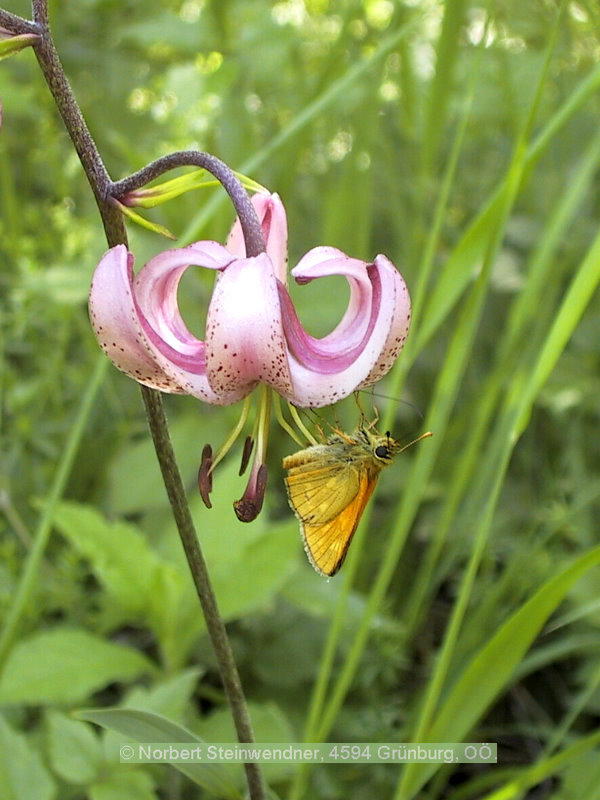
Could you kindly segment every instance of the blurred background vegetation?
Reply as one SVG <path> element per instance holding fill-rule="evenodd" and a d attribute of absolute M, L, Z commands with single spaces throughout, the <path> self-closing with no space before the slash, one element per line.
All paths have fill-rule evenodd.
<path fill-rule="evenodd" d="M 600 507 L 600 307 L 598 296 L 600 9 L 588 0 L 555 1 L 254 0 L 72 0 L 50 5 L 53 34 L 67 74 L 111 176 L 117 180 L 173 149 L 206 149 L 282 196 L 288 212 L 291 265 L 310 247 L 328 243 L 364 260 L 385 252 L 402 271 L 416 302 L 414 325 L 406 352 L 378 391 L 395 399 L 374 399 L 397 439 L 431 427 L 435 438 L 404 454 L 382 478 L 380 490 L 343 571 L 329 583 L 311 572 L 284 495 L 280 458 L 296 447 L 281 430 L 273 429 L 267 508 L 252 526 L 238 524 L 230 505 L 243 491 L 235 452 L 216 472 L 213 511 L 202 508 L 193 485 L 203 445 L 223 440 L 239 410 L 206 407 L 191 398 L 165 398 L 175 445 L 261 741 L 311 741 L 496 741 L 499 765 L 403 769 L 397 765 L 337 765 L 305 770 L 273 765 L 266 774 L 278 797 L 306 797 L 465 798 L 478 797 L 599 798 L 600 576 L 594 569 Z M 67 716 L 73 708 L 124 705 L 159 712 L 212 741 L 232 739 L 222 692 L 158 475 L 137 385 L 104 363 L 88 322 L 86 300 L 92 271 L 106 247 L 94 201 L 31 51 L 1 63 L 0 92 L 4 113 L 0 139 L 0 332 L 2 415 L 0 474 L 0 615 L 16 627 L 1 641 L 0 752 L 20 752 L 23 770 L 10 776 L 11 798 L 188 798 L 214 796 L 167 767 L 120 766 L 114 745 L 125 738 Z M 200 238 L 223 240 L 234 217 L 222 191 L 211 189 L 188 194 L 147 214 L 176 233 L 178 246 Z M 292 290 L 305 326 L 318 336 L 332 329 L 346 306 L 346 283 L 333 279 Z M 211 278 L 190 273 L 179 292 L 188 325 L 201 336 Z M 138 266 L 166 245 L 157 235 L 129 227 Z M 336 412 L 350 430 L 359 416 L 353 401 Z M 318 675 L 330 679 L 323 703 L 310 699 Z M 33 552 L 41 556 L 28 573 L 35 590 L 23 595 L 22 577 Z M 28 16 L 28 3 L 13 1 L 6 10 Z M 323 654 L 326 640 L 335 654 L 332 667 Z M 233 787 L 241 787 L 240 770 L 231 769 Z"/>

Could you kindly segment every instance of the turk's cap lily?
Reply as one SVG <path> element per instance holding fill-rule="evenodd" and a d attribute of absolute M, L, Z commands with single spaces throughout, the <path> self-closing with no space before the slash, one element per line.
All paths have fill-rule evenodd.
<path fill-rule="evenodd" d="M 138 382 L 165 392 L 189 394 L 211 404 L 228 405 L 245 398 L 260 382 L 268 385 L 293 404 L 304 408 L 329 405 L 382 377 L 390 368 L 405 343 L 410 320 L 410 300 L 404 280 L 391 262 L 380 254 L 370 264 L 350 257 L 334 247 L 317 247 L 309 251 L 290 272 L 299 285 L 330 275 L 344 275 L 350 286 L 350 299 L 344 316 L 332 332 L 321 338 L 312 337 L 301 325 L 286 286 L 287 264 L 287 225 L 284 207 L 276 194 L 259 193 L 252 198 L 263 232 L 267 252 L 247 258 L 239 221 L 235 223 L 226 246 L 213 241 L 200 241 L 183 248 L 167 250 L 152 258 L 134 275 L 132 254 L 121 244 L 106 252 L 94 274 L 90 296 L 90 319 L 101 347 L 117 367 Z M 215 271 L 217 279 L 208 309 L 205 338 L 201 341 L 190 332 L 179 311 L 177 293 L 181 278 L 190 265 Z"/>

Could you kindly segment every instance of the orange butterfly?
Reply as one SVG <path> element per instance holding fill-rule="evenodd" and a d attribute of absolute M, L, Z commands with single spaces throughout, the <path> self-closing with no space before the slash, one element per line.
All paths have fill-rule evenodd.
<path fill-rule="evenodd" d="M 318 572 L 325 576 L 333 576 L 341 567 L 366 505 L 376 485 L 380 472 L 393 461 L 395 456 L 416 442 L 431 435 L 427 432 L 405 446 L 397 442 L 387 433 L 384 437 L 361 424 L 352 436 L 337 430 L 324 444 L 314 445 L 284 458 L 283 467 L 288 471 L 285 480 L 289 502 L 299 522 L 306 552 L 311 563 Z"/>

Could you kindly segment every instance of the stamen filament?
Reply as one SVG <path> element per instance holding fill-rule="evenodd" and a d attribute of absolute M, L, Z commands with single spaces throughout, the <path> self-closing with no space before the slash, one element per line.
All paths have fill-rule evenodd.
<path fill-rule="evenodd" d="M 265 384 L 260 384 L 259 389 L 259 397 L 258 402 L 259 410 L 256 422 L 256 454 L 255 458 L 262 464 L 266 463 L 267 450 L 270 425 L 270 419 L 273 390 Z"/>
<path fill-rule="evenodd" d="M 283 415 L 280 397 L 278 394 L 274 394 L 273 399 L 273 404 L 276 418 L 279 424 L 300 447 L 305 447 L 305 442 L 303 442 L 293 428 L 287 421 Z"/>
<path fill-rule="evenodd" d="M 312 445 L 318 444 L 317 439 L 311 434 L 302 421 L 296 407 L 292 404 L 288 402 L 288 406 L 291 415 L 296 425 L 306 438 Z"/>
<path fill-rule="evenodd" d="M 252 396 L 248 395 L 244 400 L 241 414 L 237 423 L 225 441 L 217 451 L 213 458 L 210 470 L 211 473 L 229 451 L 242 431 L 247 421 L 252 400 Z"/>

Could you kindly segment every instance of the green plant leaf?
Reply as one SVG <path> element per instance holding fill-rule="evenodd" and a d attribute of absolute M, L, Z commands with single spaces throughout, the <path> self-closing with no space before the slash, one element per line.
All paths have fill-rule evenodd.
<path fill-rule="evenodd" d="M 568 567 L 550 579 L 500 627 L 487 643 L 474 656 L 443 702 L 428 733 L 428 740 L 435 742 L 452 741 L 461 741 L 505 686 L 510 682 L 515 670 L 548 618 L 562 601 L 575 582 L 592 568 L 600 564 L 600 546 L 580 557 Z M 408 764 L 402 780 L 401 797 L 414 797 L 422 785 L 436 769 L 435 765 Z"/>
<path fill-rule="evenodd" d="M 270 702 L 265 704 L 249 703 L 249 711 L 255 736 L 256 742 L 291 742 L 296 740 L 291 724 L 283 712 L 275 703 Z M 230 713 L 227 709 L 221 709 L 202 719 L 196 728 L 203 741 L 218 742 L 235 742 L 237 738 Z M 294 764 L 284 763 L 280 764 L 267 762 L 260 765 L 266 780 L 272 783 L 284 780 L 289 777 L 294 768 Z M 230 772 L 232 782 L 239 773 L 239 768 L 232 764 L 226 764 L 222 767 Z"/>
<path fill-rule="evenodd" d="M 54 524 L 60 531 L 85 558 L 89 560 L 94 574 L 110 596 L 118 603 L 131 619 L 145 618 L 158 578 L 157 573 L 166 566 L 151 549 L 143 535 L 135 526 L 125 523 L 110 523 L 100 513 L 90 506 L 69 502 L 61 502 L 54 513 Z"/>
<path fill-rule="evenodd" d="M 137 800 L 156 800 L 157 795 L 154 789 L 154 782 L 148 770 L 131 766 L 117 770 L 108 774 L 104 779 L 91 785 L 88 790 L 89 800 Z"/>
<path fill-rule="evenodd" d="M 183 722 L 193 706 L 191 704 L 191 698 L 199 678 L 200 670 L 195 667 L 176 674 L 172 677 L 148 687 L 135 685 L 127 694 L 120 707 L 150 712 L 167 718 L 174 722 Z M 112 730 L 106 730 L 104 738 L 105 751 L 118 753 L 119 745 L 122 741 L 122 735 Z"/>
<path fill-rule="evenodd" d="M 152 672 L 156 669 L 147 658 L 137 651 L 127 647 L 111 643 L 84 631 L 67 628 L 57 628 L 35 634 L 17 643 L 9 655 L 0 682 L 0 704 L 7 704 L 79 703 L 94 692 L 116 681 L 127 681 Z"/>
<path fill-rule="evenodd" d="M 44 765 L 41 756 L 31 745 L 27 737 L 13 730 L 1 715 L 0 717 L 0 783 L 2 800 L 53 800 L 56 796 L 56 787 Z"/>
<path fill-rule="evenodd" d="M 144 711 L 129 709 L 109 709 L 97 710 L 91 709 L 77 712 L 76 718 L 89 721 L 116 732 L 138 743 L 182 743 L 203 741 L 188 729 L 159 715 Z M 212 795 L 229 800 L 241 800 L 242 795 L 228 776 L 227 771 L 217 764 L 189 763 L 175 763 L 173 767 L 181 772 Z"/>
<path fill-rule="evenodd" d="M 534 764 L 520 771 L 519 775 L 497 790 L 486 796 L 483 800 L 518 800 L 527 789 L 539 784 L 571 765 L 579 766 L 576 796 L 580 800 L 585 797 L 593 798 L 598 796 L 598 780 L 599 766 L 597 757 L 591 760 L 589 765 L 593 784 L 587 786 L 588 794 L 583 785 L 585 778 L 582 758 L 600 743 L 600 731 L 596 730 L 594 733 L 580 738 L 572 745 L 551 756 L 541 758 Z"/>
<path fill-rule="evenodd" d="M 168 508 L 168 500 L 151 440 L 148 436 L 134 442 L 127 440 L 124 446 L 111 461 L 109 469 L 108 506 L 115 514 L 130 514 Z M 180 471 L 185 476 L 197 474 L 202 446 L 202 428 L 199 424 L 196 414 L 186 414 L 182 417 L 175 418 L 170 425 L 170 433 L 174 448 L 177 454 Z M 210 418 L 210 426 L 213 434 L 225 432 L 226 420 Z M 193 443 L 199 440 L 198 446 L 194 448 Z"/>
<path fill-rule="evenodd" d="M 172 240 L 176 240 L 177 237 L 169 230 L 164 226 L 146 219 L 139 214 L 133 211 L 133 209 L 115 201 L 115 204 L 119 206 L 121 212 L 133 222 L 143 228 Z"/>
<path fill-rule="evenodd" d="M 90 725 L 80 721 L 71 719 L 64 714 L 56 710 L 49 710 L 46 715 L 47 725 L 47 748 L 49 760 L 53 770 L 67 782 L 72 783 L 86 785 L 93 782 L 96 778 L 103 760 L 103 753 L 102 744 Z"/>
<path fill-rule="evenodd" d="M 196 169 L 195 171 L 154 185 L 150 187 L 134 191 L 128 197 L 129 202 L 138 207 L 151 208 L 169 201 L 186 192 L 199 188 L 208 188 L 221 186 L 219 182 L 209 173 L 203 169 Z M 266 188 L 252 179 L 239 173 L 235 173 L 246 190 L 257 192 L 268 192 Z"/>
<path fill-rule="evenodd" d="M 20 51 L 27 47 L 31 46 L 37 42 L 40 38 L 35 34 L 22 34 L 18 35 L 13 35 L 6 38 L 0 37 L 0 60 L 3 60 Z"/>
<path fill-rule="evenodd" d="M 146 624 L 153 630 L 161 646 L 165 663 L 177 667 L 184 659 L 192 643 L 203 628 L 203 620 L 199 611 L 192 583 L 183 563 L 180 567 L 162 558 L 151 549 L 145 537 L 135 526 L 125 523 L 110 523 L 95 509 L 80 504 L 63 502 L 59 505 L 54 516 L 55 525 L 90 562 L 91 570 L 118 608 L 118 621 Z"/>
<path fill-rule="evenodd" d="M 165 680 L 148 687 L 136 686 L 129 692 L 123 705 L 126 707 L 149 711 L 176 720 L 182 719 L 189 709 L 190 701 L 202 671 L 197 668 L 189 668 Z"/>
<path fill-rule="evenodd" d="M 206 509 L 198 495 L 190 500 L 190 508 L 195 521 L 199 540 L 210 572 L 222 617 L 226 621 L 240 617 L 264 608 L 284 585 L 288 578 L 298 567 L 298 559 L 301 547 L 297 526 L 288 521 L 281 524 L 270 524 L 264 513 L 251 523 L 241 523 L 234 515 L 231 502 L 243 493 L 244 478 L 239 477 L 237 464 L 233 461 L 218 467 L 212 499 L 213 507 Z M 164 535 L 169 541 L 178 542 L 174 524 L 170 523 Z"/>

